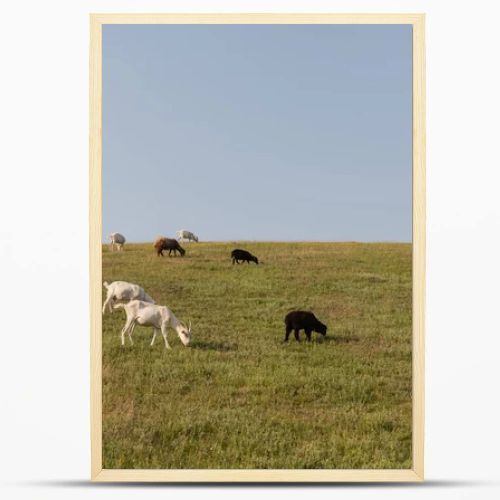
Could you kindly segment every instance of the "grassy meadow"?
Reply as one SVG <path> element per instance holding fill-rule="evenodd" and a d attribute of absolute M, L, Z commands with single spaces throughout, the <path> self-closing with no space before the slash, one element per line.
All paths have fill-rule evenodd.
<path fill-rule="evenodd" d="M 126 244 L 123 252 L 110 252 L 108 245 L 103 246 L 103 281 L 125 280 L 141 285 L 159 304 L 168 305 L 179 319 L 192 322 L 193 339 L 189 348 L 182 345 L 174 330 L 168 330 L 172 350 L 166 350 L 161 334 L 150 348 L 152 329 L 136 326 L 133 345 L 121 346 L 120 332 L 126 320 L 123 310 L 103 315 L 103 467 L 112 469 L 129 468 L 411 468 L 411 367 L 412 253 L 410 244 L 308 243 L 185 243 L 186 257 L 157 257 L 151 244 Z M 292 336 L 285 345 L 283 316 L 292 309 L 312 310 L 329 328 L 326 338 L 314 333 L 312 342 L 308 344 L 302 331 L 300 344 Z M 243 247 L 258 257 L 261 264 L 231 265 L 230 250 Z"/>

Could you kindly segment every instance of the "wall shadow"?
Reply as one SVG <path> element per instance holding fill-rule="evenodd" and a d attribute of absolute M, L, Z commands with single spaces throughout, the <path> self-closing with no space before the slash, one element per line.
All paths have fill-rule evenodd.
<path fill-rule="evenodd" d="M 282 482 L 261 483 L 249 482 L 202 482 L 198 483 L 182 482 L 93 482 L 89 480 L 64 480 L 42 481 L 27 481 L 14 484 L 18 486 L 30 487 L 81 488 L 106 489 L 112 488 L 123 489 L 140 489 L 184 487 L 189 488 L 212 488 L 216 487 L 233 488 L 241 487 L 250 488 L 312 488 L 351 489 L 368 489 L 372 488 L 379 489 L 387 488 L 392 489 L 429 489 L 493 487 L 499 485 L 500 483 L 492 481 L 458 480 L 446 480 L 429 480 L 415 483 L 401 482 L 392 482 L 388 483 L 380 482 L 338 482 L 334 483 L 326 482 L 303 483 L 299 482 L 294 483 Z"/>

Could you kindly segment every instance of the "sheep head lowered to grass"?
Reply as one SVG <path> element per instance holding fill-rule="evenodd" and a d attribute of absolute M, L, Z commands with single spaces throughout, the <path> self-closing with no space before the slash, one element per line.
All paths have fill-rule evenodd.
<path fill-rule="evenodd" d="M 167 307 L 153 304 L 138 300 L 133 300 L 126 304 L 121 303 L 114 306 L 115 309 L 120 308 L 124 309 L 126 313 L 126 322 L 121 332 L 121 341 L 123 346 L 125 343 L 125 334 L 128 334 L 131 344 L 133 344 L 132 338 L 132 334 L 136 324 L 143 326 L 153 326 L 153 337 L 150 345 L 153 346 L 158 331 L 161 331 L 165 342 L 165 347 L 170 350 L 170 346 L 167 339 L 167 328 L 173 328 L 177 333 L 183 345 L 188 346 L 192 338 L 191 323 L 189 321 L 189 326 L 178 320 L 171 310 Z"/>
<path fill-rule="evenodd" d="M 170 257 L 173 250 L 175 257 L 177 250 L 181 256 L 184 256 L 186 252 L 180 245 L 178 241 L 174 239 L 170 238 L 162 237 L 158 237 L 154 243 L 154 247 L 156 251 L 158 256 L 163 256 L 163 250 L 169 250 L 169 255 Z"/>

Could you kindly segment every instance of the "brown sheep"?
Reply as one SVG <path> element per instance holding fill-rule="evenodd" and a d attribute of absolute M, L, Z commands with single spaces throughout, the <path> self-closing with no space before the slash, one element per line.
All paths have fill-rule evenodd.
<path fill-rule="evenodd" d="M 156 250 L 158 256 L 163 256 L 163 250 L 169 250 L 169 255 L 170 257 L 173 250 L 175 257 L 177 250 L 181 256 L 185 256 L 185 250 L 182 248 L 177 240 L 170 238 L 163 237 L 159 237 L 154 243 L 154 247 Z"/>

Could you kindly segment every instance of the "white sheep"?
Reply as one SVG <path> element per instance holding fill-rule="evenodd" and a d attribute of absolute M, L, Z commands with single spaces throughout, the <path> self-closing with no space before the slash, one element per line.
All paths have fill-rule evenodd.
<path fill-rule="evenodd" d="M 123 303 L 114 305 L 114 309 L 123 308 L 126 313 L 126 322 L 121 332 L 121 344 L 125 345 L 125 334 L 128 334 L 131 343 L 133 346 L 132 334 L 136 324 L 143 326 L 153 326 L 153 337 L 150 345 L 153 346 L 158 331 L 161 331 L 165 342 L 166 349 L 170 349 L 167 338 L 167 328 L 170 327 L 176 330 L 181 342 L 186 346 L 190 343 L 192 334 L 191 331 L 191 323 L 187 326 L 176 318 L 172 311 L 168 307 L 152 304 L 139 300 L 133 300 L 125 304 Z"/>
<path fill-rule="evenodd" d="M 107 290 L 107 295 L 102 310 L 104 315 L 107 307 L 111 314 L 113 311 L 113 306 L 116 301 L 129 301 L 135 299 L 154 304 L 155 302 L 144 290 L 143 288 L 135 284 L 122 281 L 115 281 L 109 284 L 105 281 L 103 285 Z"/>
<path fill-rule="evenodd" d="M 125 244 L 126 240 L 124 236 L 121 234 L 116 232 L 110 234 L 109 237 L 111 241 L 110 247 L 112 252 L 114 249 L 115 244 L 116 246 L 119 251 L 123 250 L 123 245 Z"/>
<path fill-rule="evenodd" d="M 177 239 L 180 241 L 183 240 L 193 241 L 198 242 L 198 238 L 195 234 L 190 231 L 186 230 L 180 230 L 176 232 Z"/>

